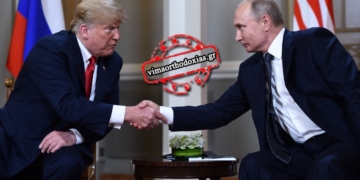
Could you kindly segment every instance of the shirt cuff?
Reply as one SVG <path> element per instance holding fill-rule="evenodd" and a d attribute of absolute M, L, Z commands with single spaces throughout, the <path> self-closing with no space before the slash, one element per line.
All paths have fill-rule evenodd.
<path fill-rule="evenodd" d="M 76 138 L 76 144 L 80 144 L 84 142 L 84 138 L 83 137 L 77 129 L 72 128 L 68 129 L 73 132 Z"/>
<path fill-rule="evenodd" d="M 173 125 L 173 119 L 174 115 L 173 110 L 171 107 L 160 106 L 160 112 L 168 121 L 167 125 L 168 124 L 169 125 Z M 161 120 L 160 122 L 162 122 Z"/>
<path fill-rule="evenodd" d="M 113 126 L 113 128 L 120 129 L 122 124 L 123 124 L 125 116 L 125 106 L 115 105 L 113 105 L 113 107 L 109 123 L 110 126 Z"/>

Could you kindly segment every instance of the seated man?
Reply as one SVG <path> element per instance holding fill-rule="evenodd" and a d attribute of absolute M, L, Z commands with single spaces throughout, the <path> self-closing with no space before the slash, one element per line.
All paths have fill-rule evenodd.
<path fill-rule="evenodd" d="M 72 179 L 80 179 L 81 173 L 92 161 L 92 156 L 90 144 L 102 139 L 112 128 L 109 126 L 119 126 L 125 122 L 137 123 L 143 128 L 151 128 L 158 125 L 158 119 L 154 118 L 159 109 L 119 106 L 119 73 L 123 63 L 121 57 L 113 50 L 120 38 L 119 29 L 120 25 L 125 19 L 125 13 L 119 5 L 112 0 L 85 0 L 76 7 L 75 16 L 71 24 L 71 31 L 62 31 L 39 40 L 29 54 L 18 76 L 15 86 L 7 103 L 0 111 L 0 179 L 44 179 L 49 180 Z"/>
<path fill-rule="evenodd" d="M 236 29 L 236 40 L 242 44 L 247 51 L 256 53 L 241 64 L 237 81 L 215 102 L 195 107 L 178 107 L 170 108 L 162 107 L 161 111 L 168 119 L 171 131 L 209 129 L 213 129 L 226 125 L 244 113 L 251 109 L 253 118 L 260 144 L 260 151 L 249 154 L 241 160 L 239 175 L 240 180 L 254 179 L 258 180 L 277 179 L 332 179 L 336 180 L 345 179 L 360 179 L 359 167 L 360 159 L 360 74 L 351 55 L 347 52 L 335 36 L 329 31 L 323 28 L 313 28 L 303 31 L 291 32 L 285 29 L 283 19 L 276 3 L 272 0 L 244 0 L 237 8 L 234 18 L 234 25 Z M 153 108 L 158 106 L 152 103 Z"/>

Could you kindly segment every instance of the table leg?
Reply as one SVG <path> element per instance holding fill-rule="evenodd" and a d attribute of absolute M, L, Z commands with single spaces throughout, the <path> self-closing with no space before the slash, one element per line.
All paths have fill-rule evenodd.
<path fill-rule="evenodd" d="M 135 175 L 134 174 L 135 180 L 142 180 L 143 178 L 143 177 Z"/>
<path fill-rule="evenodd" d="M 206 180 L 206 178 L 199 178 L 199 180 Z"/>
<path fill-rule="evenodd" d="M 215 178 L 210 178 L 210 180 L 218 180 L 222 179 L 217 177 Z"/>

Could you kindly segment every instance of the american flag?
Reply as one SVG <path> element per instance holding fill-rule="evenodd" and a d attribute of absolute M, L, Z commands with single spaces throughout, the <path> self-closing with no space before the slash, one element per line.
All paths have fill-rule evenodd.
<path fill-rule="evenodd" d="M 332 0 L 295 0 L 294 3 L 294 14 L 293 29 L 294 31 L 299 30 L 301 30 L 313 27 L 323 27 L 328 29 L 335 34 L 335 26 L 333 9 Z"/>

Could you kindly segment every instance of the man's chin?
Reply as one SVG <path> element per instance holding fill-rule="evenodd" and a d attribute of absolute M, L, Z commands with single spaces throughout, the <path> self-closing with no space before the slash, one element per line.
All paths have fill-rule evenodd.
<path fill-rule="evenodd" d="M 109 56 L 113 54 L 114 52 L 114 50 L 110 50 L 108 51 L 103 53 L 101 56 Z"/>
<path fill-rule="evenodd" d="M 252 49 L 248 47 L 245 47 L 245 50 L 249 53 L 253 53 L 256 52 Z"/>

